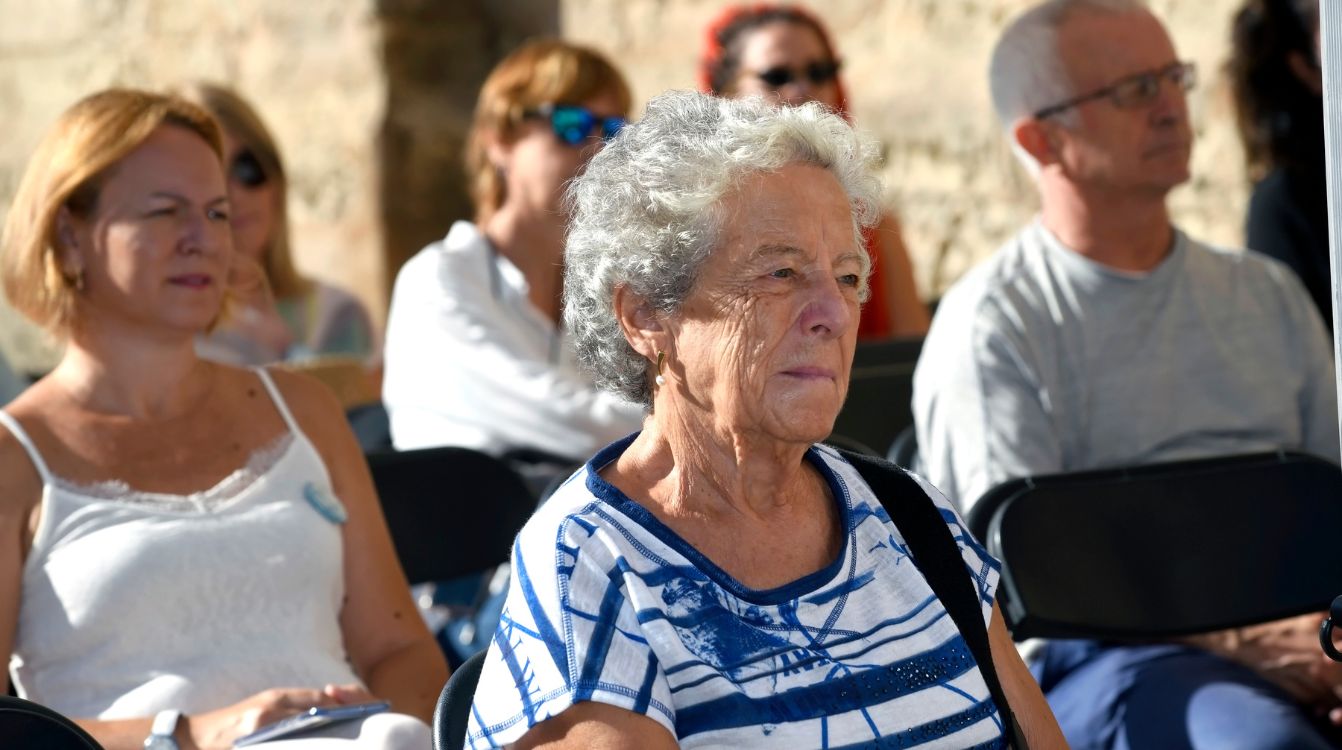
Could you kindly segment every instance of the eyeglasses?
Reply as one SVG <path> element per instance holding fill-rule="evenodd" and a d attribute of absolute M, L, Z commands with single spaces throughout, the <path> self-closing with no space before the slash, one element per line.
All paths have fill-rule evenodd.
<path fill-rule="evenodd" d="M 804 78 L 812 85 L 821 85 L 834 81 L 837 77 L 842 64 L 838 61 L 811 62 L 799 70 L 780 65 L 771 67 L 763 71 L 750 73 L 770 87 L 777 89 Z"/>
<path fill-rule="evenodd" d="M 583 145 L 592 136 L 599 127 L 601 141 L 610 141 L 628 123 L 625 118 L 616 116 L 608 117 L 600 117 L 587 108 L 575 105 L 559 104 L 545 104 L 524 114 L 528 116 L 547 118 L 554 133 L 564 144 L 575 147 Z"/>
<path fill-rule="evenodd" d="M 269 177 L 257 156 L 249 149 L 244 149 L 235 156 L 229 166 L 229 177 L 247 189 L 256 189 L 268 183 Z"/>
<path fill-rule="evenodd" d="M 1159 94 L 1162 82 L 1168 80 L 1184 91 L 1190 91 L 1196 84 L 1196 65 L 1191 62 L 1176 62 L 1162 68 L 1124 78 L 1108 86 L 1063 102 L 1040 109 L 1033 114 L 1036 119 L 1044 119 L 1086 102 L 1108 97 L 1116 107 L 1123 109 L 1135 108 L 1153 102 Z"/>

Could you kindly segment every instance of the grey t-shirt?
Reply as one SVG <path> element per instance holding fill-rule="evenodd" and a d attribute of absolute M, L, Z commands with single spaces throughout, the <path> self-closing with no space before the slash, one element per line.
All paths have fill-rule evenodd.
<path fill-rule="evenodd" d="M 1151 272 L 1133 274 L 1106 267 L 1067 249 L 1036 220 L 950 290 L 939 306 L 915 372 L 913 404 L 920 452 L 928 479 L 966 511 L 988 488 L 1011 477 L 1286 448 L 1302 450 L 1337 461 L 1339 452 L 1336 389 L 1331 351 L 1323 325 L 1302 285 L 1286 267 L 1258 253 L 1209 247 L 1176 231 L 1171 254 Z"/>

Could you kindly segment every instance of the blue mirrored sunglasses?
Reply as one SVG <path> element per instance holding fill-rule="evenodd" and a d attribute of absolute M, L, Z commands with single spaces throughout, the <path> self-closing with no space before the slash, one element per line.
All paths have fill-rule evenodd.
<path fill-rule="evenodd" d="M 599 126 L 601 139 L 609 142 L 628 122 L 622 117 L 600 117 L 586 108 L 580 106 L 563 104 L 544 104 L 528 114 L 548 119 L 555 135 L 564 143 L 571 146 L 582 146 L 594 133 Z"/>

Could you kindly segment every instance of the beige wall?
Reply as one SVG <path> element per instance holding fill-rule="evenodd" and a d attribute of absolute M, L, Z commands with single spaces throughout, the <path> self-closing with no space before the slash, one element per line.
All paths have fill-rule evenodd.
<path fill-rule="evenodd" d="M 804 3 L 828 23 L 845 63 L 845 77 L 855 124 L 876 136 L 885 145 L 887 198 L 901 216 L 923 295 L 937 295 L 975 261 L 987 256 L 1036 210 L 1032 187 L 1014 163 L 993 119 L 986 81 L 987 60 L 999 29 L 1012 14 L 1032 4 L 1021 0 L 814 0 Z M 1168 23 L 1180 54 L 1197 62 L 1203 82 L 1190 99 L 1199 140 L 1194 157 L 1195 180 L 1172 196 L 1176 219 L 1191 232 L 1217 243 L 1241 243 L 1241 219 L 1247 194 L 1239 147 L 1222 87 L 1217 84 L 1219 66 L 1227 52 L 1230 17 L 1239 0 L 1163 0 L 1151 5 Z M 565 35 L 600 48 L 622 62 L 640 99 L 667 88 L 692 88 L 704 21 L 728 3 L 693 0 L 652 1 L 566 0 L 561 21 Z"/>
<path fill-rule="evenodd" d="M 380 241 L 374 201 L 375 171 L 372 145 L 383 118 L 384 84 L 378 52 L 373 0 L 229 0 L 225 3 L 181 0 L 0 0 L 0 213 L 4 214 L 33 147 L 60 112 L 84 95 L 113 84 L 157 88 L 195 77 L 232 83 L 252 100 L 276 136 L 292 176 L 289 205 L 299 266 L 319 277 L 338 280 L 370 296 L 381 287 Z M 35 330 L 15 323 L 15 312 L 0 308 L 0 349 L 21 369 L 38 370 L 50 365 L 52 354 Z"/>
<path fill-rule="evenodd" d="M 475 89 L 488 64 L 521 36 L 557 26 L 565 36 L 609 53 L 629 75 L 639 102 L 666 88 L 692 88 L 703 23 L 726 3 L 703 0 L 333 0 L 199 2 L 187 0 L 0 0 L 0 215 L 7 205 L 30 151 L 57 114 L 80 96 L 112 83 L 160 87 L 191 76 L 223 80 L 246 92 L 272 127 L 288 160 L 296 253 L 301 268 L 356 290 L 381 318 L 388 272 L 384 258 L 401 259 L 425 238 L 436 236 L 464 211 L 456 159 Z M 990 114 L 985 73 L 989 49 L 1003 21 L 1028 3 L 1019 0 L 832 0 L 809 4 L 832 28 L 843 56 L 855 121 L 885 144 L 887 197 L 903 219 L 923 294 L 936 294 L 1011 234 L 1033 212 L 1032 188 L 1017 175 Z M 1203 83 L 1191 98 L 1199 144 L 1194 157 L 1195 180 L 1172 196 L 1178 222 L 1205 239 L 1230 244 L 1239 242 L 1246 190 L 1238 147 L 1219 77 L 1234 0 L 1156 0 L 1152 7 L 1169 22 L 1181 54 L 1198 62 Z M 21 367 L 36 370 L 51 360 L 31 345 L 35 338 L 0 308 L 0 349 Z M 439 85 L 445 99 L 433 103 Z"/>

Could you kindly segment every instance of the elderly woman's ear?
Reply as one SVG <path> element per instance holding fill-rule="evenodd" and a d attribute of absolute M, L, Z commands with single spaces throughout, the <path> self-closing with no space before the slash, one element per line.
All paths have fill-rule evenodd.
<path fill-rule="evenodd" d="M 630 290 L 627 286 L 622 285 L 616 288 L 614 295 L 614 309 L 625 338 L 633 349 L 651 361 L 655 361 L 659 352 L 669 349 L 670 339 L 669 332 L 660 313 L 642 297 Z"/>

